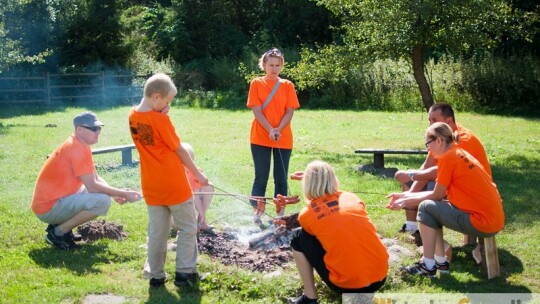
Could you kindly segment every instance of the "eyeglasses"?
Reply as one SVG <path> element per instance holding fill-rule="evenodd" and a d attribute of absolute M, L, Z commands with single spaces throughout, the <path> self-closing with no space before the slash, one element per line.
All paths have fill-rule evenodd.
<path fill-rule="evenodd" d="M 434 138 L 430 140 L 425 143 L 425 147 L 428 148 L 430 143 L 436 140 L 436 138 Z"/>
<path fill-rule="evenodd" d="M 100 126 L 93 126 L 93 127 L 81 125 L 80 127 L 82 127 L 89 130 L 93 132 L 101 131 L 102 127 Z"/>

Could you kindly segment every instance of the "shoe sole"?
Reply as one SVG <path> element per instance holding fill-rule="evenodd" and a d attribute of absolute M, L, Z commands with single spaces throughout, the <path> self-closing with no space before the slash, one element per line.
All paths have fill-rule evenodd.
<path fill-rule="evenodd" d="M 47 235 L 46 240 L 47 243 L 56 247 L 63 250 L 70 250 L 70 248 L 69 244 L 65 243 L 60 243 L 56 242 L 56 243 L 48 238 L 48 236 Z"/>
<path fill-rule="evenodd" d="M 78 245 L 74 244 L 74 246 L 70 246 L 68 243 L 58 242 L 55 243 L 54 241 L 50 240 L 48 236 L 46 236 L 46 242 L 51 245 L 62 250 L 73 250 L 78 249 L 81 247 Z"/>

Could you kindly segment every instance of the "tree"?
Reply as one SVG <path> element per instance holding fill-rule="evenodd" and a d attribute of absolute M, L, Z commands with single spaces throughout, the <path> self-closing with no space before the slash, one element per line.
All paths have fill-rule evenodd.
<path fill-rule="evenodd" d="M 510 7 L 505 0 L 479 0 L 473 1 L 451 0 L 315 0 L 319 5 L 323 5 L 342 18 L 342 26 L 344 33 L 342 45 L 336 44 L 337 51 L 342 52 L 344 47 L 354 56 L 368 60 L 381 59 L 393 59 L 408 58 L 412 64 L 413 72 L 426 111 L 433 103 L 433 96 L 424 71 L 426 52 L 434 50 L 445 51 L 455 54 L 472 51 L 479 47 L 490 48 L 503 37 L 526 34 L 516 17 L 526 17 L 520 11 Z M 332 48 L 324 48 L 324 52 L 332 54 Z M 346 60 L 347 64 L 352 60 Z"/>
<path fill-rule="evenodd" d="M 48 47 L 48 35 L 50 28 L 50 13 L 47 6 L 44 1 L 36 0 L 22 1 L 8 0 L 0 6 L 0 72 L 9 71 L 12 67 L 23 64 L 36 64 L 43 63 L 45 59 L 49 54 Z"/>
<path fill-rule="evenodd" d="M 122 0 L 74 0 L 70 1 L 55 1 L 53 7 L 56 17 L 55 32 L 58 66 L 88 67 L 94 64 L 104 64 L 110 66 L 124 66 L 131 55 L 131 50 L 123 39 L 125 33 L 120 20 L 122 6 L 121 5 Z"/>

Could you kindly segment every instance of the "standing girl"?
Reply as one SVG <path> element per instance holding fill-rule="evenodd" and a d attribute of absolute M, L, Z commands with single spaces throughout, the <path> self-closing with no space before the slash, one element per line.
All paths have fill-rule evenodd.
<path fill-rule="evenodd" d="M 248 96 L 247 107 L 254 112 L 254 119 L 251 126 L 250 141 L 255 173 L 251 194 L 254 197 L 264 197 L 269 177 L 272 155 L 274 160 L 273 170 L 274 186 L 274 198 L 279 194 L 286 196 L 288 192 L 288 185 L 287 181 L 289 162 L 293 146 L 293 137 L 290 123 L 295 109 L 300 107 L 293 83 L 291 81 L 279 78 L 279 74 L 283 68 L 284 62 L 284 56 L 280 50 L 273 48 L 263 54 L 259 60 L 259 67 L 265 72 L 265 76 L 256 78 L 251 82 Z M 249 201 L 254 209 L 254 223 L 261 224 L 260 216 L 264 210 L 258 209 L 256 200 Z"/>

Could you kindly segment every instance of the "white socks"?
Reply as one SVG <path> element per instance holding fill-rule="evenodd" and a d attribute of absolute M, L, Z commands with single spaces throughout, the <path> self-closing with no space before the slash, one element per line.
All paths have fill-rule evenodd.
<path fill-rule="evenodd" d="M 436 255 L 434 255 L 434 260 L 437 262 L 435 263 L 441 264 L 445 264 L 443 263 L 447 262 L 447 260 L 446 256 L 441 256 L 443 257 Z"/>
<path fill-rule="evenodd" d="M 423 256 L 422 260 L 425 265 L 427 269 L 431 270 L 435 268 L 435 260 L 433 259 L 431 259 L 424 257 Z"/>
<path fill-rule="evenodd" d="M 416 221 L 406 221 L 406 225 L 405 230 L 406 230 L 412 233 L 416 232 L 418 230 L 418 226 Z"/>

